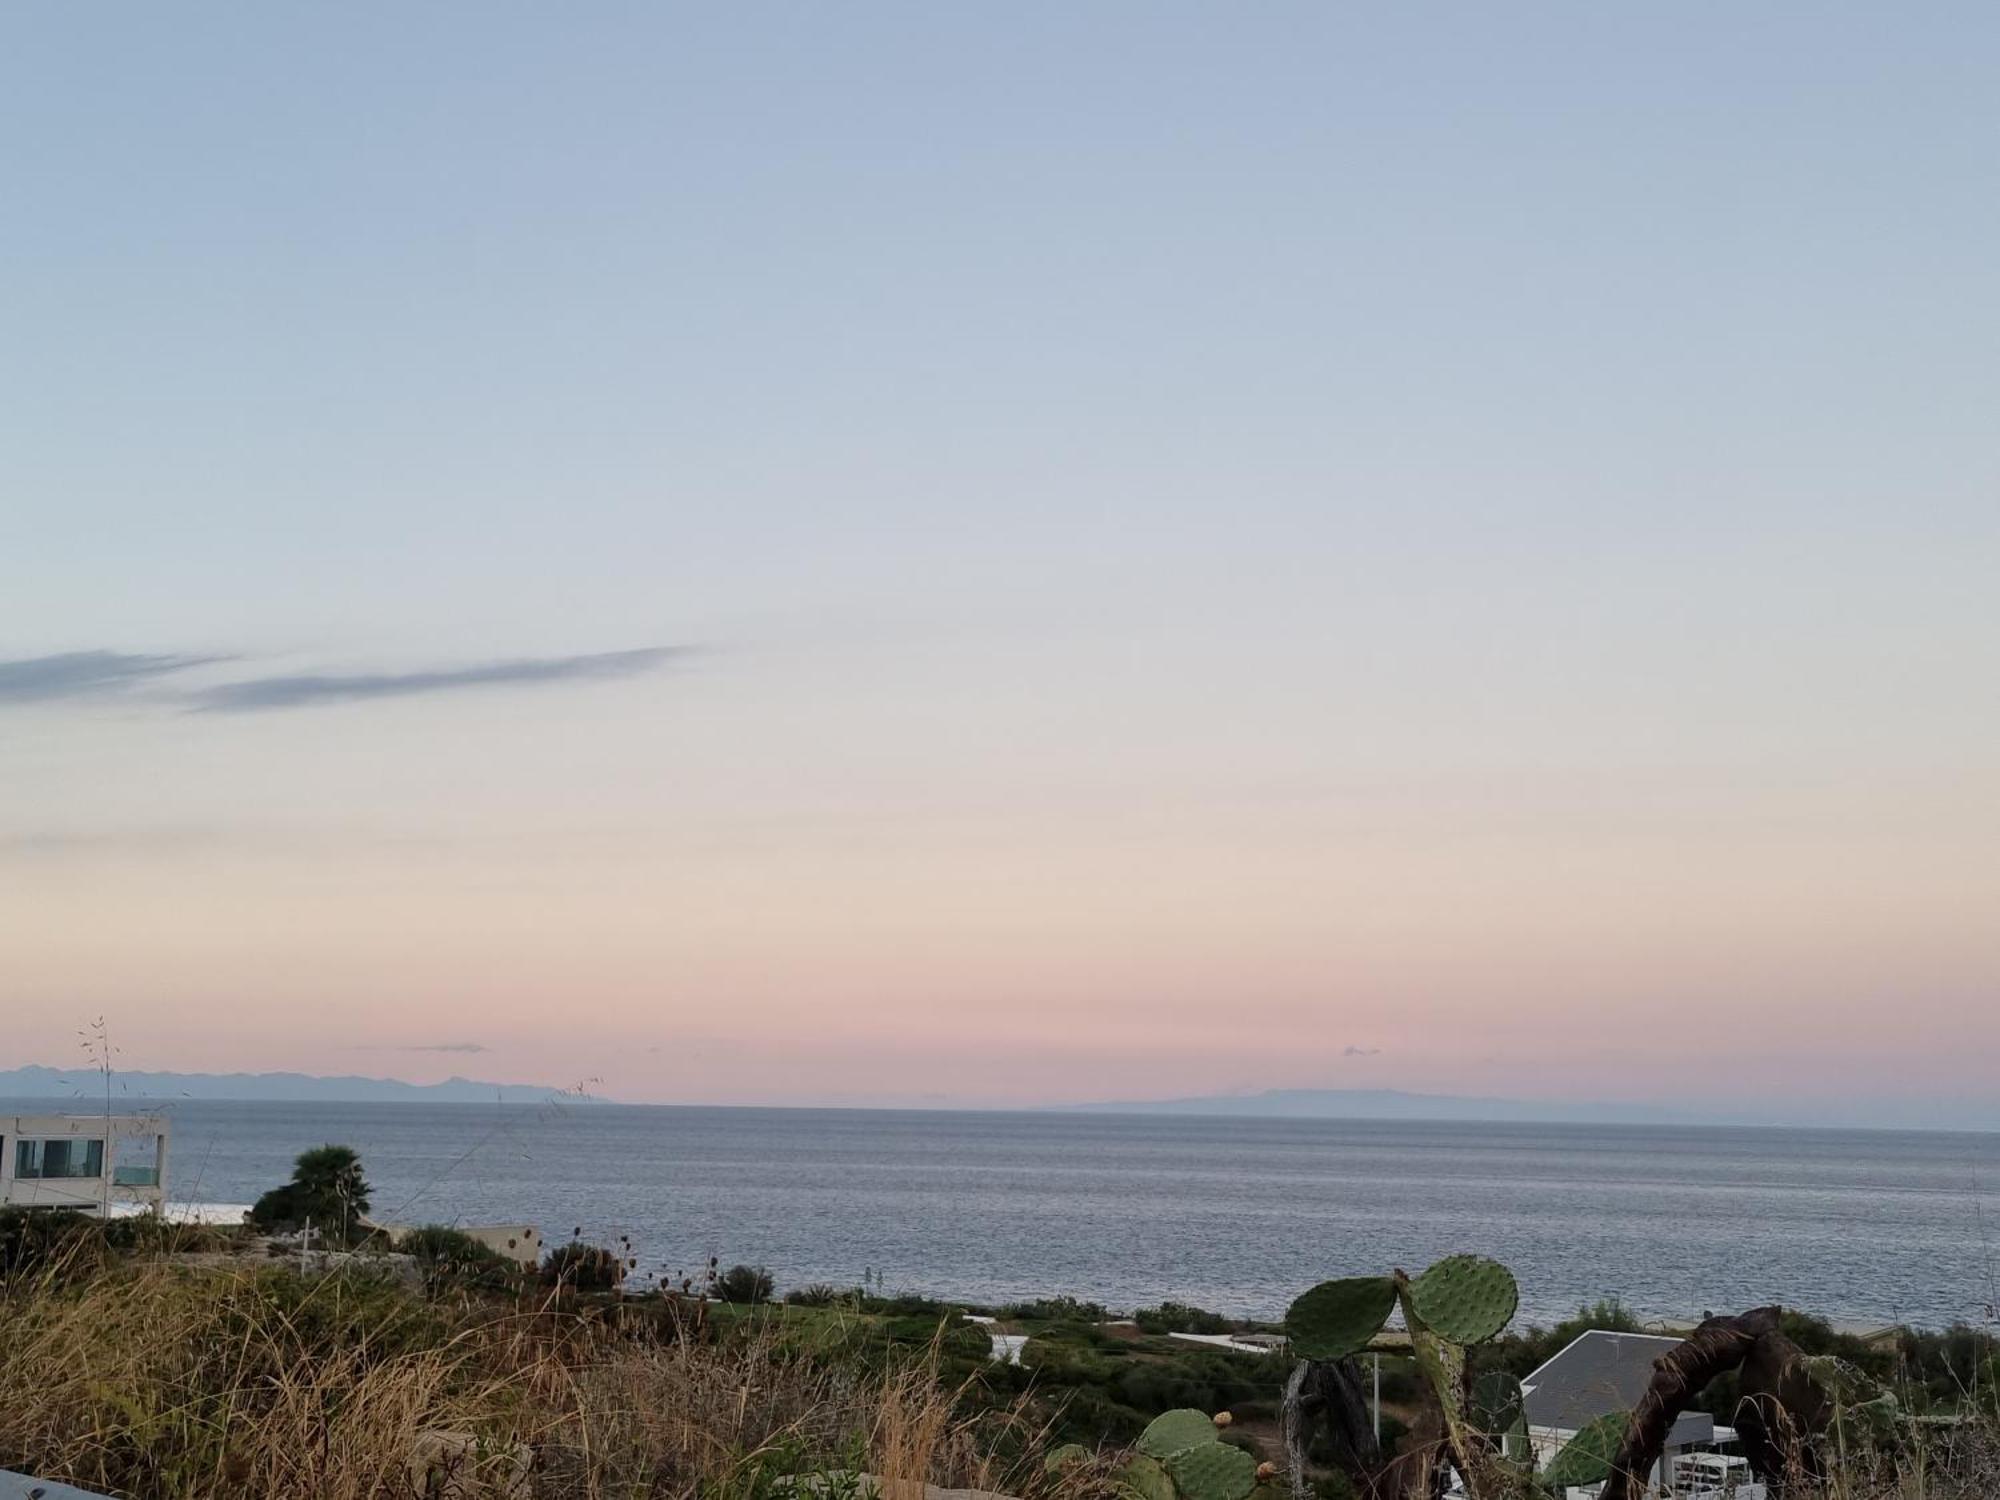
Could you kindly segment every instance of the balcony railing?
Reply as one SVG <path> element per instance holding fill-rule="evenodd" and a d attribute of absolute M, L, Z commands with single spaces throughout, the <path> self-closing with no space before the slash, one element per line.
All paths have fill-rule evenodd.
<path fill-rule="evenodd" d="M 113 1185 L 121 1187 L 158 1187 L 159 1175 L 157 1166 L 115 1166 L 113 1172 Z"/>

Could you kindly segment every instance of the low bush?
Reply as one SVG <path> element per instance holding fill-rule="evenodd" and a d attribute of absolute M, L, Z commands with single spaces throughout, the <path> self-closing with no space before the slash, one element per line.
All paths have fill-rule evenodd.
<path fill-rule="evenodd" d="M 723 1301 L 736 1304 L 753 1305 L 769 1301 L 774 1291 L 774 1279 L 766 1268 L 738 1264 L 721 1273 L 715 1280 L 715 1294 Z"/>
<path fill-rule="evenodd" d="M 1215 1334 L 1229 1333 L 1236 1326 L 1233 1321 L 1220 1315 L 1186 1304 L 1168 1301 L 1156 1307 L 1139 1309 L 1133 1317 L 1141 1331 L 1153 1335 L 1180 1333 Z"/>
<path fill-rule="evenodd" d="M 94 1268 L 102 1259 L 106 1247 L 104 1231 L 97 1221 L 70 1210 L 11 1206 L 0 1208 L 0 1277 L 63 1276 Z"/>
<path fill-rule="evenodd" d="M 813 1283 L 793 1290 L 787 1293 L 784 1300 L 789 1305 L 812 1308 L 852 1303 L 857 1300 L 856 1294 L 825 1283 Z"/>
<path fill-rule="evenodd" d="M 550 1250 L 539 1271 L 543 1284 L 583 1292 L 607 1292 L 620 1288 L 628 1268 L 626 1260 L 610 1249 L 578 1241 L 571 1241 Z"/>
<path fill-rule="evenodd" d="M 1065 1295 L 1010 1304 L 1001 1310 L 1001 1315 L 1012 1320 L 1098 1323 L 1107 1319 L 1106 1309 L 1100 1304 Z"/>
<path fill-rule="evenodd" d="M 524 1278 L 522 1268 L 497 1251 L 457 1229 L 441 1225 L 426 1225 L 404 1232 L 396 1242 L 396 1249 L 415 1258 L 424 1272 L 427 1289 L 435 1292 L 451 1286 L 498 1290 L 512 1289 Z"/>

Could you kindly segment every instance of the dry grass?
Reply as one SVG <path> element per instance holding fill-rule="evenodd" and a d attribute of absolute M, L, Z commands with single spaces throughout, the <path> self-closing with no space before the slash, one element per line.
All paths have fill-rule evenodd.
<path fill-rule="evenodd" d="M 807 1357 L 761 1335 L 712 1340 L 675 1332 L 657 1319 L 608 1320 L 552 1305 L 428 1304 L 401 1289 L 347 1273 L 305 1280 L 285 1268 L 196 1267 L 137 1260 L 68 1279 L 42 1276 L 0 1288 L 0 1465 L 141 1500 L 217 1495 L 338 1499 L 431 1494 L 587 1497 L 696 1496 L 756 1500 L 782 1496 L 803 1475 L 825 1494 L 853 1488 L 843 1476 L 866 1468 L 896 1493 L 922 1482 L 1026 1493 L 1041 1487 L 1039 1433 L 1021 1412 L 981 1411 L 938 1381 L 934 1363 Z M 447 1432 L 450 1458 L 426 1472 L 410 1458 Z"/>
<path fill-rule="evenodd" d="M 1816 1481 L 1797 1474 L 1784 1490 L 1789 1500 L 1991 1500 L 2000 1495 L 2000 1428 L 1989 1413 L 1976 1412 L 1962 1425 L 1925 1430 L 1885 1451 L 1866 1449 L 1833 1456 L 1826 1478 Z"/>
<path fill-rule="evenodd" d="M 939 1380 L 937 1354 L 891 1359 L 881 1347 L 843 1350 L 840 1320 L 820 1324 L 808 1350 L 755 1322 L 719 1334 L 627 1305 L 624 1317 L 539 1299 L 513 1302 L 477 1296 L 431 1301 L 362 1273 L 306 1277 L 275 1265 L 187 1264 L 161 1255 L 81 1264 L 0 1283 L 0 1465 L 138 1500 L 406 1497 L 698 1497 L 717 1500 L 859 1500 L 856 1473 L 876 1475 L 883 1500 L 921 1500 L 923 1483 L 1051 1500 L 1089 1500 L 1117 1492 L 1111 1456 L 1048 1477 L 1041 1466 L 1050 1435 L 1027 1404 L 998 1408 Z M 1931 1429 L 1887 1452 L 1849 1452 L 1826 1482 L 1789 1485 L 1786 1500 L 1989 1500 L 2000 1495 L 2000 1422 L 1991 1418 Z"/>

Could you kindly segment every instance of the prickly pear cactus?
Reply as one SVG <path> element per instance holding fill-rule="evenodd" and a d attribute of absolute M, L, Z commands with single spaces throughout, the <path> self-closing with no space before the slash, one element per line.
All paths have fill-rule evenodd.
<path fill-rule="evenodd" d="M 1496 1336 L 1512 1318 L 1518 1306 L 1518 1287 L 1512 1274 L 1499 1263 L 1474 1255 L 1454 1255 L 1437 1262 L 1409 1283 L 1409 1302 L 1417 1318 L 1438 1335 L 1462 1346 L 1481 1343 Z"/>
<path fill-rule="evenodd" d="M 1091 1456 L 1090 1450 L 1078 1443 L 1069 1443 L 1060 1446 L 1048 1454 L 1044 1462 L 1044 1469 L 1047 1474 L 1054 1475 L 1088 1461 Z"/>
<path fill-rule="evenodd" d="M 1304 1359 L 1335 1360 L 1364 1350 L 1386 1322 L 1396 1303 L 1396 1284 L 1391 1277 L 1357 1277 L 1322 1282 L 1296 1299 L 1286 1314 L 1285 1328 L 1294 1352 Z"/>
<path fill-rule="evenodd" d="M 1182 1408 L 1169 1411 L 1155 1418 L 1142 1433 L 1136 1444 L 1139 1453 L 1163 1461 L 1176 1452 L 1199 1443 L 1215 1441 L 1217 1430 L 1213 1419 L 1209 1414 L 1193 1408 Z"/>
<path fill-rule="evenodd" d="M 1141 1500 L 1179 1500 L 1173 1481 L 1160 1461 L 1142 1453 L 1131 1458 L 1120 1475 L 1122 1480 Z"/>
<path fill-rule="evenodd" d="M 1630 1412 L 1620 1411 L 1604 1415 L 1587 1424 L 1561 1449 L 1542 1473 L 1544 1484 L 1560 1492 L 1567 1487 L 1597 1485 L 1610 1477 L 1613 1465 L 1631 1418 Z"/>
<path fill-rule="evenodd" d="M 1451 1255 L 1413 1279 L 1400 1270 L 1385 1278 L 1351 1278 L 1323 1283 L 1296 1299 L 1285 1318 L 1294 1351 L 1308 1361 L 1345 1358 L 1364 1349 L 1399 1305 L 1419 1373 L 1434 1392 L 1442 1412 L 1448 1446 L 1474 1500 L 1491 1500 L 1518 1492 L 1528 1481 L 1524 1470 L 1494 1452 L 1490 1437 L 1519 1433 L 1520 1393 L 1518 1383 L 1489 1386 L 1484 1411 L 1467 1410 L 1466 1347 L 1494 1338 L 1511 1320 L 1518 1306 L 1518 1288 L 1511 1273 L 1498 1263 L 1473 1255 Z"/>
<path fill-rule="evenodd" d="M 1165 1460 L 1166 1470 L 1182 1500 L 1246 1500 L 1257 1484 L 1258 1461 L 1242 1450 L 1212 1439 L 1179 1450 Z"/>
<path fill-rule="evenodd" d="M 1246 1452 L 1218 1441 L 1217 1432 L 1230 1421 L 1227 1412 L 1212 1417 L 1196 1409 L 1184 1408 L 1164 1413 L 1149 1424 L 1137 1442 L 1138 1453 L 1128 1464 L 1121 1479 L 1135 1496 L 1148 1500 L 1249 1500 L 1261 1479 L 1258 1463 Z"/>

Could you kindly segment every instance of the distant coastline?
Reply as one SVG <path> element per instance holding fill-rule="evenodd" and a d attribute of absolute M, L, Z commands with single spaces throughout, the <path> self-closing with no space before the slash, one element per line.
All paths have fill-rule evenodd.
<path fill-rule="evenodd" d="M 283 1071 L 219 1073 L 119 1070 L 112 1073 L 112 1102 L 130 1107 L 186 1100 L 253 1103 L 541 1105 L 550 1101 L 670 1109 L 844 1111 L 860 1113 L 1047 1114 L 1338 1122 L 1651 1127 L 1661 1129 L 1731 1129 L 2000 1134 L 2000 1099 L 1885 1100 L 1863 1109 L 1848 1097 L 1826 1104 L 1770 1105 L 1764 1108 L 1678 1107 L 1639 1101 L 1578 1101 L 1443 1094 L 1391 1089 L 1290 1088 L 1176 1097 L 1008 1105 L 894 1098 L 886 1100 L 799 1098 L 782 1101 L 661 1101 L 612 1099 L 571 1087 L 453 1078 L 426 1084 L 362 1075 L 325 1076 Z M 104 1078 L 89 1066 L 71 1069 L 33 1065 L 0 1071 L 0 1101 L 75 1101 L 84 1108 L 104 1102 Z"/>
<path fill-rule="evenodd" d="M 491 1082 L 454 1077 L 432 1085 L 356 1075 L 322 1076 L 288 1072 L 244 1073 L 188 1073 L 120 1070 L 111 1075 L 113 1105 L 163 1102 L 178 1099 L 250 1102 L 536 1104 L 559 1096 L 572 1103 L 606 1102 L 588 1093 L 529 1084 Z M 0 1098 L 104 1100 L 104 1077 L 88 1067 L 68 1070 L 32 1065 L 0 1072 Z"/>
<path fill-rule="evenodd" d="M 1599 1123 L 1680 1125 L 1702 1123 L 1698 1115 L 1661 1106 L 1633 1103 L 1575 1102 L 1444 1095 L 1385 1089 L 1273 1089 L 1255 1093 L 1184 1097 L 1142 1101 L 1113 1101 L 1074 1106 L 1077 1112 L 1259 1118 L 1516 1123 Z"/>

